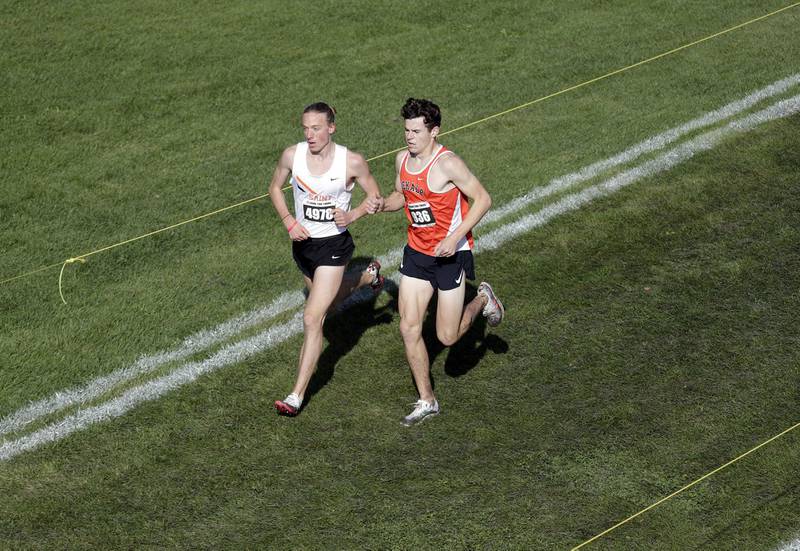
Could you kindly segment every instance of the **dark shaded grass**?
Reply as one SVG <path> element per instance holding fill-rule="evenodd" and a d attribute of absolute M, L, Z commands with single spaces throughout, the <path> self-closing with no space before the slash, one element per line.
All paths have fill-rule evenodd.
<path fill-rule="evenodd" d="M 433 366 L 443 414 L 413 430 L 401 429 L 399 419 L 413 395 L 395 322 L 385 325 L 384 310 L 348 312 L 330 322 L 327 337 L 340 344 L 325 350 L 337 358 L 306 411 L 294 420 L 275 417 L 269 409 L 276 390 L 291 384 L 297 339 L 112 422 L 4 465 L 4 516 L 14 528 L 8 535 L 23 544 L 127 547 L 136 545 L 330 548 L 485 547 L 562 549 L 574 545 L 662 497 L 792 424 L 796 393 L 797 223 L 797 166 L 791 158 L 798 145 L 796 116 L 740 138 L 671 172 L 649 180 L 518 239 L 513 246 L 478 257 L 480 276 L 496 282 L 509 309 L 509 321 L 485 338 L 507 343 L 507 349 L 487 351 L 478 365 L 454 377 L 444 367 L 464 352 L 440 351 Z M 796 527 L 794 435 L 790 435 L 599 541 L 596 548 L 769 548 Z"/>
<path fill-rule="evenodd" d="M 513 246 L 478 257 L 479 277 L 493 281 L 509 309 L 509 322 L 487 334 L 481 324 L 453 351 L 435 347 L 434 376 L 444 414 L 413 431 L 401 431 L 398 421 L 414 398 L 390 297 L 331 321 L 325 331 L 330 340 L 308 409 L 294 421 L 274 418 L 270 404 L 292 384 L 299 338 L 118 418 L 0 467 L 0 537 L 10 547 L 69 547 L 526 548 L 566 548 L 589 537 L 795 422 L 797 312 L 798 117 L 778 123 L 522 237 Z M 429 22 L 419 19 L 408 6 L 382 5 L 368 12 L 337 3 L 337 23 L 315 33 L 297 13 L 241 4 L 220 10 L 206 3 L 178 16 L 157 3 L 134 13 L 122 5 L 7 5 L 7 28 L 38 30 L 3 34 L 3 78 L 16 93 L 3 97 L 1 240 L 8 274 L 104 245 L 261 192 L 279 150 L 295 137 L 298 107 L 324 93 L 342 112 L 339 141 L 371 155 L 400 145 L 396 109 L 409 94 L 438 98 L 451 128 L 637 60 L 769 10 L 760 2 L 732 2 L 710 8 L 687 3 L 578 5 L 438 4 Z M 299 287 L 282 231 L 265 203 L 99 255 L 64 276 L 69 308 L 61 308 L 53 273 L 1 288 L 0 416 L 33 399 L 92 379 Z M 498 203 L 797 71 L 796 15 L 788 14 L 691 51 L 447 138 L 486 183 Z M 598 542 L 597 548 L 767 548 L 796 531 L 796 437 L 791 437 Z M 365 257 L 401 245 L 403 223 L 398 216 L 372 219 L 352 229 Z M 391 161 L 374 163 L 384 189 L 391 184 Z"/>

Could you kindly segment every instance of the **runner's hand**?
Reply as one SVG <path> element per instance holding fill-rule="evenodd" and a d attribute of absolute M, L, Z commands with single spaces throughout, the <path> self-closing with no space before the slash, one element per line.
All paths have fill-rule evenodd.
<path fill-rule="evenodd" d="M 380 196 L 376 196 L 374 197 L 370 197 L 367 202 L 367 210 L 368 214 L 374 214 L 383 210 L 384 202 L 384 198 Z"/>
<path fill-rule="evenodd" d="M 345 227 L 349 225 L 352 221 L 350 213 L 337 208 L 333 209 L 334 219 L 337 226 L 341 227 Z"/>
<path fill-rule="evenodd" d="M 449 257 L 454 255 L 456 251 L 456 247 L 457 241 L 451 236 L 446 238 L 439 243 L 434 250 L 434 256 L 441 257 Z"/>
<path fill-rule="evenodd" d="M 306 228 L 302 224 L 298 223 L 289 231 L 289 235 L 292 241 L 302 241 L 310 237 L 310 235 Z"/>

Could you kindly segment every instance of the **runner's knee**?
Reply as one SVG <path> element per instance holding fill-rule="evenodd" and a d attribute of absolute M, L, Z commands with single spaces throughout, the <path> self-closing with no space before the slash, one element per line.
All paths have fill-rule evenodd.
<path fill-rule="evenodd" d="M 316 312 L 305 311 L 303 317 L 304 328 L 308 329 L 319 328 L 321 327 L 324 321 L 325 317 L 324 313 L 321 314 Z"/>
<path fill-rule="evenodd" d="M 408 320 L 401 319 L 400 324 L 400 331 L 402 336 L 404 340 L 414 339 L 418 338 L 421 334 L 422 325 L 418 322 L 412 322 Z"/>
<path fill-rule="evenodd" d="M 440 342 L 445 346 L 451 346 L 457 342 L 458 338 L 458 331 L 451 328 L 437 328 L 437 337 Z"/>

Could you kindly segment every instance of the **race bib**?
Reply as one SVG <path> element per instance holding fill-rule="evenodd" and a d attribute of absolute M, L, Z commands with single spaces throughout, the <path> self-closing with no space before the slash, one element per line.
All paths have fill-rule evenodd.
<path fill-rule="evenodd" d="M 435 225 L 435 219 L 431 208 L 428 202 L 408 203 L 408 207 L 412 222 L 412 226 L 417 227 L 426 227 Z"/>
<path fill-rule="evenodd" d="M 306 220 L 317 222 L 334 222 L 334 215 L 333 211 L 335 207 L 335 202 L 332 200 L 326 200 L 322 201 L 318 200 L 307 200 L 303 205 L 303 213 Z"/>

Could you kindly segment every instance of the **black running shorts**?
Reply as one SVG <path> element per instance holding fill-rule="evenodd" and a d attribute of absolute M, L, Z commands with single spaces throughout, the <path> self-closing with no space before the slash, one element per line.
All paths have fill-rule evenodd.
<path fill-rule="evenodd" d="M 347 264 L 352 257 L 355 247 L 352 237 L 348 230 L 335 236 L 320 238 L 309 238 L 304 241 L 292 241 L 292 251 L 294 260 L 303 274 L 312 279 L 317 266 L 342 266 Z"/>
<path fill-rule="evenodd" d="M 475 280 L 473 253 L 469 250 L 456 252 L 452 257 L 433 257 L 417 251 L 406 245 L 404 249 L 403 260 L 400 267 L 400 272 L 406 276 L 429 281 L 434 288 L 445 291 L 454 289 L 460 286 L 462 282 L 463 274 L 470 280 Z"/>

